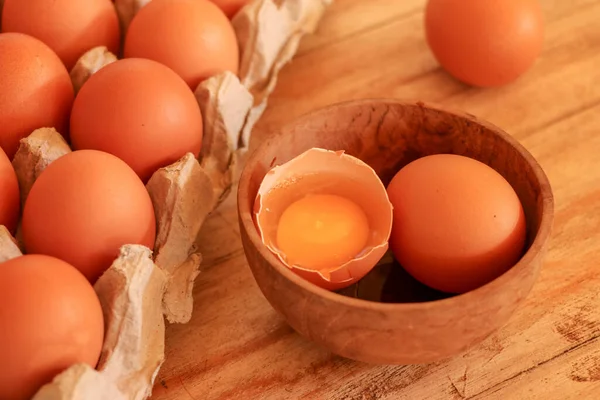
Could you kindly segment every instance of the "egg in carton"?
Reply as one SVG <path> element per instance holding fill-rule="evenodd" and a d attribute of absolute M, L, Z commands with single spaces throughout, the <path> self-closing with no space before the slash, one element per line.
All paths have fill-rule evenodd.
<path fill-rule="evenodd" d="M 105 338 L 100 358 L 96 369 L 82 363 L 71 366 L 38 391 L 34 400 L 97 400 L 146 399 L 151 395 L 153 383 L 164 360 L 165 319 L 170 323 L 187 323 L 191 317 L 193 304 L 192 289 L 202 259 L 196 248 L 197 237 L 204 220 L 229 194 L 239 158 L 248 146 L 252 129 L 266 107 L 269 94 L 274 90 L 279 70 L 293 57 L 303 36 L 314 31 L 323 13 L 332 0 L 254 0 L 241 9 L 231 21 L 240 47 L 239 77 L 229 72 L 209 78 L 198 85 L 195 93 L 204 121 L 203 147 L 198 160 L 190 152 L 176 162 L 155 172 L 146 185 L 154 207 L 157 225 L 157 235 L 153 250 L 140 245 L 123 245 L 118 257 L 94 285 L 102 306 L 105 322 Z M 18 177 L 23 203 L 36 179 L 50 163 L 71 151 L 61 134 L 52 128 L 40 128 L 22 140 L 12 163 Z M 96 47 L 83 54 L 70 73 L 74 87 L 77 92 L 88 78 L 103 67 L 118 59 L 104 47 Z M 0 262 L 22 255 L 16 239 L 4 227 L 0 227 Z M 122 27 L 126 28 L 136 12 L 151 0 L 115 0 Z"/>

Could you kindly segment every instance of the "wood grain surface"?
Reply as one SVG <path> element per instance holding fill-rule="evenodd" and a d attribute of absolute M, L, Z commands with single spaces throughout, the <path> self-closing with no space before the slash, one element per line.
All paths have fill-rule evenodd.
<path fill-rule="evenodd" d="M 406 366 L 372 366 L 334 356 L 296 334 L 268 304 L 255 284 L 241 247 L 234 194 L 207 220 L 200 239 L 204 262 L 195 287 L 195 313 L 189 324 L 167 327 L 167 359 L 156 381 L 153 400 L 295 399 L 356 400 L 486 399 L 517 400 L 600 399 L 600 84 L 600 0 L 541 0 L 546 18 L 545 49 L 533 68 L 518 81 L 503 88 L 481 90 L 462 85 L 440 69 L 426 46 L 422 24 L 424 0 L 336 0 L 324 18 L 317 33 L 304 41 L 295 60 L 281 72 L 277 89 L 269 100 L 270 106 L 254 132 L 252 147 L 264 140 L 269 131 L 313 109 L 344 100 L 378 97 L 431 101 L 458 108 L 495 123 L 517 138 L 539 161 L 552 183 L 555 199 L 555 223 L 548 253 L 539 279 L 529 297 L 504 328 L 479 345 L 450 360 L 434 364 Z"/>

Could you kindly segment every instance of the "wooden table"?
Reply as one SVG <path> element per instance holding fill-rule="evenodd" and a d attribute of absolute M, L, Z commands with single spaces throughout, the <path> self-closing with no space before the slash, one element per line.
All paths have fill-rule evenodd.
<path fill-rule="evenodd" d="M 317 34 L 305 40 L 292 64 L 282 71 L 277 89 L 270 100 L 270 105 L 254 134 L 254 146 L 264 138 L 268 131 L 314 108 L 343 100 L 374 97 L 391 97 L 432 101 L 457 107 L 501 126 L 523 143 L 541 163 L 553 185 L 556 205 L 554 228 L 549 252 L 541 276 L 526 302 L 500 332 L 464 354 L 438 364 L 410 366 L 371 366 L 336 357 L 297 335 L 271 308 L 254 282 L 242 251 L 233 194 L 208 220 L 202 231 L 202 248 L 205 258 L 195 291 L 195 311 L 190 324 L 169 326 L 167 333 L 167 359 L 157 379 L 153 400 L 293 399 L 370 400 L 395 399 L 478 399 L 527 400 L 600 399 L 600 0 L 542 0 L 547 22 L 545 48 L 535 67 L 514 84 L 498 89 L 484 90 L 469 88 L 455 81 L 439 68 L 426 46 L 422 24 L 424 0 L 337 0 L 324 18 Z"/>

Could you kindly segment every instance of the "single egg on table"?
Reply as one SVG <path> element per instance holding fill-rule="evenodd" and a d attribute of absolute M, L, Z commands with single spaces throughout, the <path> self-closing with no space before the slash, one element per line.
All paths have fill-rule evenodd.
<path fill-rule="evenodd" d="M 25 202 L 22 223 L 24 245 L 28 253 L 49 255 L 64 260 L 78 269 L 93 283 L 110 267 L 124 244 L 140 244 L 152 249 L 154 245 L 156 230 L 155 216 L 152 201 L 143 183 L 130 167 L 114 155 L 94 150 L 81 150 L 64 155 L 53 162 L 42 172 L 33 185 Z"/>
<path fill-rule="evenodd" d="M 29 135 L 36 129 L 44 127 L 52 127 L 65 136 L 68 129 L 69 117 L 74 97 L 74 89 L 68 72 L 59 58 L 49 47 L 39 40 L 30 36 L 19 33 L 1 33 L 0 38 L 0 146 L 11 160 L 19 147 L 19 141 Z"/>
<path fill-rule="evenodd" d="M 392 209 L 384 186 L 373 169 L 360 160 L 341 151 L 330 151 L 314 147 L 291 160 L 270 170 L 261 183 L 256 199 L 254 216 L 257 229 L 264 244 L 284 265 L 303 278 L 325 289 L 336 290 L 349 286 L 365 276 L 377 263 L 387 250 L 392 223 Z"/>
<path fill-rule="evenodd" d="M 144 59 L 123 59 L 107 65 L 94 74 L 83 84 L 74 102 L 71 117 L 71 138 L 74 150 L 91 149 L 108 152 L 122 159 L 146 182 L 156 170 L 174 163 L 189 152 L 197 157 L 201 150 L 203 135 L 203 120 L 198 103 L 193 93 L 181 78 L 169 68 L 155 61 Z"/>
<path fill-rule="evenodd" d="M 0 225 L 4 225 L 13 235 L 15 232 L 17 227 L 20 211 L 20 194 L 18 182 L 16 174 L 10 161 L 2 149 L 0 147 Z"/>
<path fill-rule="evenodd" d="M 407 272 L 424 284 L 440 291 L 451 293 L 463 293 L 477 288 L 497 278 L 517 263 L 523 253 L 526 237 L 526 224 L 524 211 L 518 196 L 508 181 L 494 169 L 483 163 L 468 157 L 449 154 L 438 154 L 424 157 L 409 163 L 396 174 L 388 186 L 387 191 L 393 207 L 393 227 L 390 239 L 390 247 L 395 257 Z"/>
<path fill-rule="evenodd" d="M 0 347 L 0 399 L 29 400 L 41 386 L 51 381 L 55 376 L 74 364 L 84 363 L 95 369 L 101 352 L 104 334 L 104 321 L 100 302 L 92 286 L 80 272 L 67 263 L 56 258 L 43 255 L 25 255 L 0 263 Z"/>
<path fill-rule="evenodd" d="M 425 27 L 427 42 L 438 62 L 454 77 L 468 84 L 483 87 L 490 87 L 509 84 L 531 68 L 542 49 L 544 32 L 542 10 L 538 0 L 428 0 L 425 12 Z"/>
<path fill-rule="evenodd" d="M 227 16 L 214 4 L 207 0 L 153 0 L 141 9 L 132 20 L 126 35 L 124 47 L 125 58 L 137 57 L 151 59 L 170 67 L 184 79 L 191 89 L 195 90 L 200 82 L 214 75 L 227 71 L 237 74 L 239 61 L 239 48 L 235 32 Z"/>
<path fill-rule="evenodd" d="M 97 46 L 106 46 L 112 53 L 118 53 L 120 41 L 119 20 L 113 3 L 109 0 L 5 0 L 2 15 L 2 31 L 7 32 L 20 32 L 37 38 L 53 49 L 66 66 L 70 70 L 84 53 Z"/>

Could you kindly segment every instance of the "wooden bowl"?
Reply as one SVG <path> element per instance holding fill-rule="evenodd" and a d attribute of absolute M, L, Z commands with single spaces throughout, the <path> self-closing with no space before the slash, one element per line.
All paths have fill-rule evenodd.
<path fill-rule="evenodd" d="M 238 193 L 238 207 L 242 241 L 247 259 L 255 279 L 265 297 L 296 331 L 334 353 L 358 361 L 381 364 L 415 364 L 432 362 L 458 354 L 487 337 L 503 325 L 531 290 L 541 266 L 553 219 L 553 197 L 548 179 L 536 161 L 524 147 L 502 130 L 471 115 L 420 103 L 409 103 L 391 100 L 367 100 L 339 104 L 313 112 L 282 128 L 259 147 L 250 157 L 241 176 Z M 471 292 L 439 300 L 403 303 L 384 303 L 349 297 L 322 289 L 304 280 L 283 265 L 261 242 L 252 219 L 253 204 L 262 179 L 273 165 L 284 163 L 312 147 L 346 151 L 368 163 L 375 170 L 386 185 L 400 168 L 419 157 L 439 153 L 452 153 L 468 156 L 484 162 L 499 172 L 510 182 L 522 202 L 527 220 L 527 250 L 519 262 L 497 279 Z"/>

